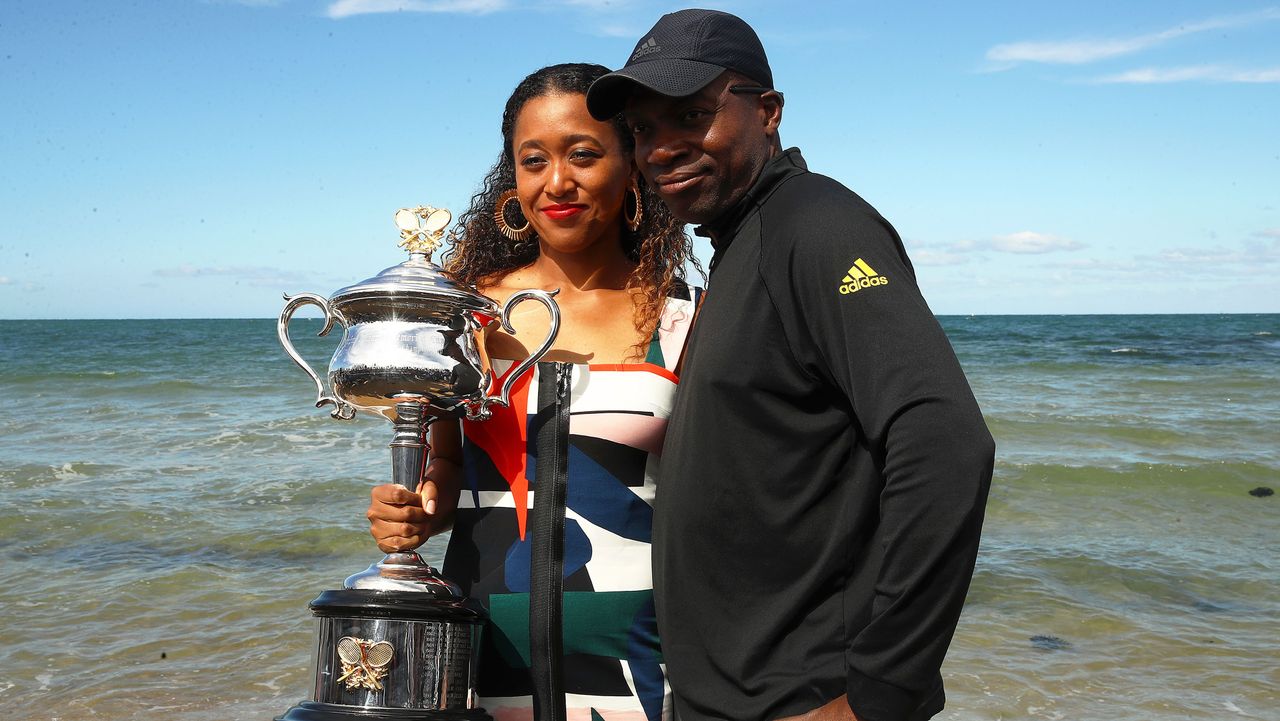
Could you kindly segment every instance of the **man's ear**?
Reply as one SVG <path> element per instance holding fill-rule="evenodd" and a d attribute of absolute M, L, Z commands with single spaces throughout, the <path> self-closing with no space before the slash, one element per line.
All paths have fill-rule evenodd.
<path fill-rule="evenodd" d="M 781 94 L 773 90 L 760 94 L 759 101 L 766 134 L 772 137 L 777 135 L 782 118 L 784 101 Z"/>

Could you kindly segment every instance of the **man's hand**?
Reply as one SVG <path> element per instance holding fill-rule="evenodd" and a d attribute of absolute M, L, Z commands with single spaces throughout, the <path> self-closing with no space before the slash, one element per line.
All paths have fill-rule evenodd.
<path fill-rule="evenodd" d="M 412 550 L 422 545 L 428 538 L 445 529 L 447 525 L 436 512 L 437 500 L 437 484 L 427 480 L 419 484 L 416 494 L 397 484 L 386 484 L 375 487 L 371 492 L 371 503 L 366 514 L 371 524 L 370 531 L 380 549 L 385 553 Z"/>
<path fill-rule="evenodd" d="M 857 716 L 851 709 L 847 700 L 847 695 L 842 695 L 820 707 L 803 714 L 775 720 L 779 721 L 859 721 Z"/>

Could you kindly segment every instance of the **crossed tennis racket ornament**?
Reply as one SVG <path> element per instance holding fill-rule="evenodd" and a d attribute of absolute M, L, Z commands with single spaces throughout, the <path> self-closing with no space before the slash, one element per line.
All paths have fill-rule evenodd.
<path fill-rule="evenodd" d="M 387 668 L 393 659 L 394 651 L 393 645 L 385 641 L 374 641 L 345 636 L 338 641 L 337 652 L 342 663 L 342 674 L 336 681 L 345 684 L 348 690 L 364 689 L 373 691 L 382 690 L 381 680 L 387 675 Z"/>

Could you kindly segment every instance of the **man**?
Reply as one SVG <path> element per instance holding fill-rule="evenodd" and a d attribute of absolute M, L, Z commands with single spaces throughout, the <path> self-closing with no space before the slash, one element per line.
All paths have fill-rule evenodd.
<path fill-rule="evenodd" d="M 718 11 L 686 10 L 664 16 L 637 44 L 625 67 L 595 82 L 587 106 L 598 120 L 623 113 L 636 138 L 636 164 L 678 217 L 699 226 L 715 247 L 708 289 L 684 358 L 680 394 L 666 435 L 654 533 L 655 580 L 660 633 L 680 718 L 752 721 L 784 717 L 889 721 L 927 719 L 944 707 L 940 666 L 954 631 L 974 565 L 995 449 L 951 346 L 921 296 L 901 241 L 889 223 L 859 197 L 830 178 L 808 172 L 798 149 L 783 150 L 778 135 L 784 104 L 755 31 L 740 19 Z"/>

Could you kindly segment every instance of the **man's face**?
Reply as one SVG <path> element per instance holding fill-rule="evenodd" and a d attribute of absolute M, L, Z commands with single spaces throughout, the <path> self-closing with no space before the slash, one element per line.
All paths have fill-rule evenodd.
<path fill-rule="evenodd" d="M 745 195 L 774 151 L 777 128 L 781 118 L 781 102 L 776 93 L 732 93 L 733 86 L 752 86 L 754 82 L 727 71 L 698 93 L 682 98 L 667 97 L 638 87 L 627 103 L 623 114 L 635 137 L 635 160 L 642 174 L 679 220 L 700 225 L 715 220 Z"/>

